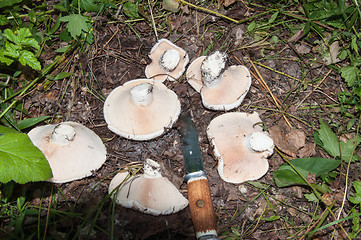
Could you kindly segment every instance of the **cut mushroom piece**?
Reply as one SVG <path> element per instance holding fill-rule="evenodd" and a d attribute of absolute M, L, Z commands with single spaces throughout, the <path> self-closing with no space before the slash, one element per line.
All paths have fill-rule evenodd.
<path fill-rule="evenodd" d="M 149 140 L 158 137 L 167 131 L 179 117 L 181 106 L 176 94 L 160 82 L 148 79 L 137 79 L 125 83 L 112 91 L 107 98 L 104 105 L 104 117 L 109 129 L 115 133 L 125 138 L 135 140 Z"/>
<path fill-rule="evenodd" d="M 213 146 L 215 155 L 218 161 L 218 171 L 220 176 L 224 181 L 238 184 L 250 180 L 256 180 L 262 177 L 268 170 L 269 166 L 267 158 L 273 153 L 274 144 L 267 132 L 263 131 L 261 127 L 257 123 L 261 122 L 258 113 L 255 112 L 251 114 L 236 112 L 223 114 L 213 119 L 210 123 L 207 129 L 207 135 L 209 140 Z"/>
<path fill-rule="evenodd" d="M 166 39 L 160 39 L 153 47 L 150 52 L 149 57 L 153 61 L 145 68 L 145 74 L 147 78 L 162 82 L 167 79 L 173 81 L 177 79 L 184 73 L 186 66 L 189 62 L 189 58 L 187 52 Z"/>
<path fill-rule="evenodd" d="M 191 63 L 187 70 L 186 75 L 188 82 L 195 90 L 201 94 L 202 102 L 207 109 L 216 110 L 230 110 L 236 108 L 241 104 L 249 90 L 251 83 L 250 73 L 246 67 L 241 65 L 236 65 L 225 68 L 226 64 L 226 55 L 217 51 L 208 57 L 203 56 L 196 59 Z"/>
<path fill-rule="evenodd" d="M 129 175 L 128 172 L 122 172 L 117 174 L 112 180 L 109 187 L 109 194 L 114 193 L 113 197 L 116 197 L 116 202 L 122 206 L 128 208 L 133 208 L 147 214 L 156 215 L 163 215 L 175 213 L 183 209 L 188 205 L 188 201 L 170 181 L 166 178 L 161 176 L 160 169 L 160 165 L 156 162 L 150 159 L 147 159 L 144 164 L 144 174 L 133 176 L 127 179 Z"/>
<path fill-rule="evenodd" d="M 59 183 L 63 183 L 84 178 L 93 174 L 93 172 L 100 168 L 106 160 L 106 149 L 100 137 L 91 130 L 81 124 L 73 122 L 64 122 L 59 124 L 36 127 L 29 132 L 28 135 L 34 145 L 42 151 L 49 163 L 53 173 L 53 178 L 49 179 L 48 182 Z"/>

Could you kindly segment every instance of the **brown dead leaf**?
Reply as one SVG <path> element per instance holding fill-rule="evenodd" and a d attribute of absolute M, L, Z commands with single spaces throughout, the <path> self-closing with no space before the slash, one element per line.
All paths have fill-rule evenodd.
<path fill-rule="evenodd" d="M 296 51 L 301 54 L 306 54 L 310 52 L 311 51 L 311 47 L 308 46 L 304 44 L 300 44 L 296 47 Z"/>
<path fill-rule="evenodd" d="M 269 128 L 269 132 L 276 146 L 283 152 L 293 157 L 297 157 L 297 151 L 302 147 L 305 145 L 305 141 L 306 137 L 305 133 L 298 129 L 292 128 L 292 129 L 288 126 L 284 124 L 278 124 L 280 125 L 271 126 L 273 127 Z"/>
<path fill-rule="evenodd" d="M 315 143 L 306 143 L 306 145 L 298 150 L 297 155 L 298 157 L 303 158 L 307 158 L 312 156 L 315 155 L 316 151 L 315 153 Z"/>
<path fill-rule="evenodd" d="M 340 42 L 337 41 L 333 42 L 330 46 L 330 52 L 331 62 L 334 63 L 338 62 L 341 60 L 337 58 L 337 57 L 339 53 L 340 48 L 339 43 Z"/>
<path fill-rule="evenodd" d="M 224 0 L 224 6 L 227 7 L 231 5 L 235 2 L 237 1 L 235 0 Z"/>

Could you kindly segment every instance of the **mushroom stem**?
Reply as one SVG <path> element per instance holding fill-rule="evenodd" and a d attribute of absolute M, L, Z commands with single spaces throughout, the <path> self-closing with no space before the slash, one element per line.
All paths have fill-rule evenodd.
<path fill-rule="evenodd" d="M 73 141 L 76 133 L 74 128 L 71 126 L 67 124 L 60 124 L 56 126 L 53 131 L 50 138 L 53 142 L 59 145 L 66 145 Z"/>
<path fill-rule="evenodd" d="M 203 82 L 206 87 L 214 87 L 218 85 L 221 82 L 224 69 L 225 69 L 227 57 L 226 53 L 222 53 L 218 51 L 217 51 L 212 54 L 206 57 L 203 61 L 201 65 L 201 71 L 203 79 Z"/>
<path fill-rule="evenodd" d="M 265 152 L 266 156 L 268 156 L 272 154 L 273 153 L 274 143 L 272 139 L 266 134 L 262 132 L 253 132 L 245 137 L 244 142 L 245 147 L 252 152 Z"/>
<path fill-rule="evenodd" d="M 177 50 L 173 49 L 169 49 L 165 51 L 160 58 L 159 63 L 165 72 L 170 72 L 174 70 L 177 66 L 180 60 L 180 54 Z"/>
<path fill-rule="evenodd" d="M 147 178 L 156 178 L 161 177 L 160 169 L 160 165 L 156 162 L 148 158 L 144 163 L 143 169 L 144 171 L 144 177 Z"/>
<path fill-rule="evenodd" d="M 149 83 L 142 83 L 132 88 L 130 92 L 131 100 L 132 102 L 138 106 L 147 106 L 152 102 L 153 98 L 153 85 Z"/>

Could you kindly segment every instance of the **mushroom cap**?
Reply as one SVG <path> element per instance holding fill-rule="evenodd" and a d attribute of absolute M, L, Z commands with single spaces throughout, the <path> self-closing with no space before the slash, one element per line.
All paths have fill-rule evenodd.
<path fill-rule="evenodd" d="M 207 135 L 214 149 L 214 154 L 218 160 L 218 172 L 220 176 L 224 181 L 232 183 L 241 183 L 250 180 L 255 180 L 261 178 L 268 170 L 269 166 L 267 158 L 271 153 L 268 148 L 266 152 L 262 152 L 250 151 L 244 143 L 245 138 L 253 132 L 263 132 L 261 127 L 255 124 L 262 122 L 257 112 L 250 114 L 239 112 L 232 112 L 223 114 L 213 119 L 210 123 L 207 129 Z"/>
<path fill-rule="evenodd" d="M 122 184 L 116 192 L 116 202 L 122 206 L 128 208 L 133 208 L 145 213 L 153 215 L 163 215 L 175 213 L 183 209 L 188 205 L 188 201 L 168 179 L 161 176 L 157 177 L 147 177 L 143 174 L 130 177 L 128 180 L 124 181 L 128 177 L 128 172 L 119 172 L 112 180 L 109 186 L 109 194 L 119 185 Z"/>
<path fill-rule="evenodd" d="M 190 84 L 199 94 L 203 85 L 201 69 L 201 67 L 203 60 L 207 57 L 205 56 L 201 56 L 192 61 L 192 62 L 189 66 L 186 72 L 186 77 L 189 84 Z"/>
<path fill-rule="evenodd" d="M 145 74 L 147 78 L 162 82 L 167 79 L 173 81 L 177 79 L 184 73 L 186 66 L 189 62 L 189 58 L 187 52 L 166 39 L 160 39 L 152 48 L 149 54 L 149 58 L 153 61 L 148 65 L 147 65 L 145 70 Z M 180 60 L 176 68 L 170 72 L 166 70 L 160 65 L 160 61 L 162 56 L 166 51 L 172 49 L 177 50 L 180 56 Z"/>
<path fill-rule="evenodd" d="M 53 177 L 47 181 L 55 183 L 63 183 L 84 178 L 91 175 L 95 171 L 101 167 L 106 160 L 106 149 L 100 137 L 88 128 L 78 123 L 72 122 L 64 122 L 60 125 L 69 125 L 74 128 L 75 132 L 74 139 L 68 144 L 58 144 L 50 139 L 54 130 L 59 124 L 40 126 L 33 129 L 28 133 L 28 135 L 34 145 L 42 151 L 49 163 L 53 173 Z"/>
<path fill-rule="evenodd" d="M 163 134 L 167 129 L 171 128 L 174 123 L 178 118 L 180 113 L 181 107 L 178 97 L 175 93 L 160 82 L 149 79 L 137 79 L 135 80 L 129 81 L 113 90 L 106 99 L 104 106 L 104 117 L 109 129 L 115 133 L 125 138 L 135 140 L 147 140 L 155 138 Z M 137 105 L 132 102 L 130 93 L 133 87 L 134 87 L 144 83 L 148 83 L 152 84 L 152 101 L 146 106 Z"/>
<path fill-rule="evenodd" d="M 248 70 L 245 66 L 239 65 L 230 66 L 224 71 L 222 79 L 217 86 L 209 87 L 205 86 L 202 79 L 201 68 L 200 68 L 204 59 L 207 57 L 201 56 L 194 60 L 190 65 L 187 70 L 186 75 L 188 82 L 195 90 L 201 94 L 202 102 L 204 106 L 208 109 L 215 110 L 229 110 L 233 109 L 237 107 L 241 104 L 245 97 L 248 92 L 251 85 L 251 76 Z"/>

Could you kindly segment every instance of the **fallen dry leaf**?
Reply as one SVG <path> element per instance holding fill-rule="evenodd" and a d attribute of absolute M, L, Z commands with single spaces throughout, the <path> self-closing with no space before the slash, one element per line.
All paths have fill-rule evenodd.
<path fill-rule="evenodd" d="M 315 150 L 315 145 L 316 147 L 315 143 L 306 143 L 306 145 L 298 150 L 297 155 L 298 157 L 303 158 L 307 158 L 312 156 L 315 155 L 316 151 Z"/>
<path fill-rule="evenodd" d="M 310 53 L 311 49 L 312 48 L 304 44 L 301 44 L 296 47 L 296 51 L 301 54 L 305 54 Z"/>
<path fill-rule="evenodd" d="M 292 128 L 292 129 L 288 126 L 284 124 L 278 124 L 280 125 L 271 126 L 273 127 L 269 128 L 269 132 L 276 146 L 283 152 L 293 157 L 296 157 L 299 149 L 305 146 L 305 142 L 306 136 L 304 132 L 298 129 Z"/>

